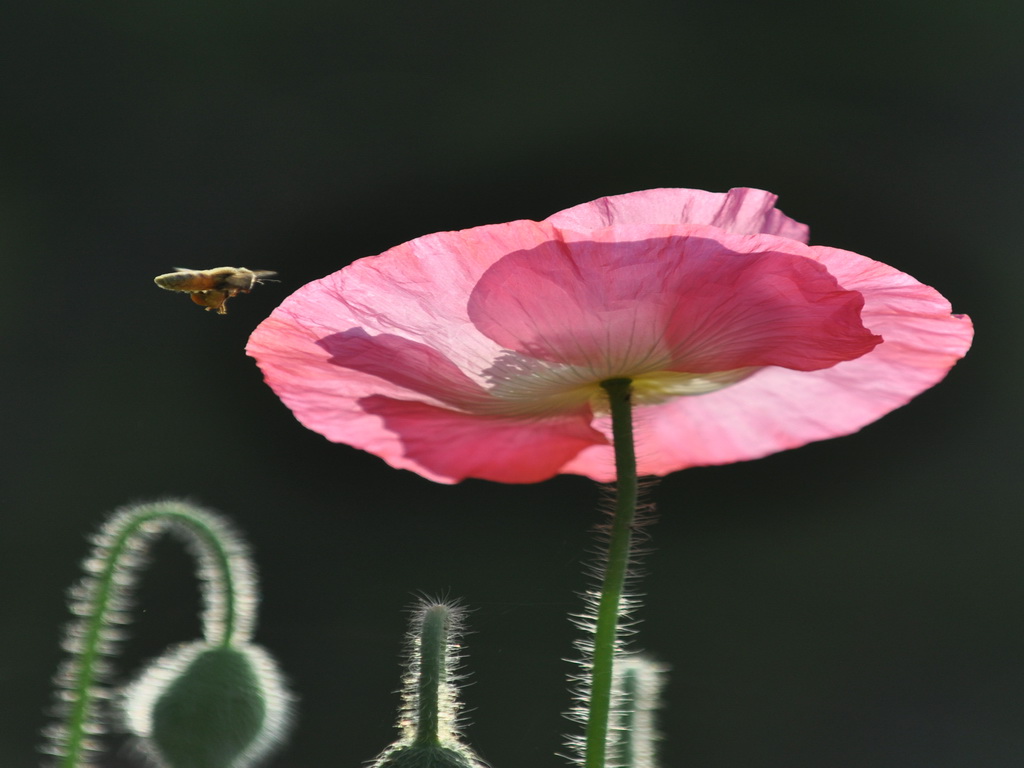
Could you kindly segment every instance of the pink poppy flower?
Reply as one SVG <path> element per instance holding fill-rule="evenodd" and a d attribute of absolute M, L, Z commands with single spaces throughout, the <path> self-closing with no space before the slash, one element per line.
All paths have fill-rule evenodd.
<path fill-rule="evenodd" d="M 247 347 L 270 385 L 303 424 L 330 439 L 372 452 L 394 466 L 446 484 L 471 477 L 504 482 L 536 482 L 564 472 L 609 482 L 615 475 L 607 402 L 599 382 L 611 378 L 632 379 L 639 473 L 658 476 L 689 467 L 746 460 L 859 430 L 938 382 L 971 345 L 972 327 L 939 293 L 895 269 L 848 251 L 806 244 L 809 230 L 774 208 L 775 195 L 751 188 L 722 194 L 682 189 L 656 189 L 601 199 L 560 212 L 542 222 L 520 221 L 428 235 L 352 264 L 295 292 L 255 330 Z"/>

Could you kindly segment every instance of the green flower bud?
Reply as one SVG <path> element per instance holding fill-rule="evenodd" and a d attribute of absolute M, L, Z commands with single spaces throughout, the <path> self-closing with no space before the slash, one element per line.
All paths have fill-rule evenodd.
<path fill-rule="evenodd" d="M 482 764 L 475 759 L 471 752 L 453 749 L 439 745 L 427 745 L 412 744 L 405 746 L 400 746 L 386 753 L 375 762 L 373 768 L 481 768 Z"/>
<path fill-rule="evenodd" d="M 144 749 L 164 768 L 245 768 L 265 756 L 281 739 L 287 727 L 290 700 L 275 664 L 264 650 L 252 644 L 217 646 L 196 642 L 183 645 L 153 662 L 127 691 L 124 705 L 130 730 L 138 736 Z"/>

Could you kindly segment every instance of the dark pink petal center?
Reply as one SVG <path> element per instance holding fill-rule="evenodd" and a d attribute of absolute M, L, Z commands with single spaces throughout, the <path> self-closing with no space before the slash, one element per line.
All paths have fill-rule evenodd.
<path fill-rule="evenodd" d="M 707 228 L 696 228 L 695 233 L 634 240 L 615 240 L 622 233 L 610 228 L 585 241 L 554 240 L 502 257 L 483 273 L 469 299 L 468 315 L 480 332 L 505 348 L 548 362 L 587 367 L 598 377 L 633 376 L 656 370 L 703 373 L 762 366 L 778 366 L 805 371 L 822 369 L 864 355 L 881 341 L 861 324 L 862 294 L 842 288 L 824 266 L 798 252 L 805 245 L 769 236 L 738 236 Z"/>

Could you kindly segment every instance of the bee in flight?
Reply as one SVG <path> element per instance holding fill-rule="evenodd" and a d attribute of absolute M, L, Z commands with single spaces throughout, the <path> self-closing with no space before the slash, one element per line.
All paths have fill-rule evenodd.
<path fill-rule="evenodd" d="M 173 272 L 157 276 L 154 280 L 157 286 L 167 290 L 189 293 L 193 302 L 208 310 L 215 310 L 219 314 L 227 314 L 226 302 L 240 293 L 249 293 L 254 286 L 277 274 L 273 271 L 261 270 L 252 270 L 236 267 L 220 267 L 206 270 L 196 270 L 179 268 Z"/>

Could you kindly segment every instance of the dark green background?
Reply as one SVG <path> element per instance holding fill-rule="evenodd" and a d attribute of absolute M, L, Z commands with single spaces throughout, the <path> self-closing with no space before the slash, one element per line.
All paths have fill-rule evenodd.
<path fill-rule="evenodd" d="M 660 186 L 760 186 L 780 194 L 784 212 L 812 226 L 812 241 L 863 252 L 935 285 L 978 324 L 978 342 L 944 384 L 859 434 L 746 464 L 680 472 L 650 490 L 660 512 L 647 565 L 641 644 L 673 667 L 663 722 L 666 767 L 715 768 L 1003 767 L 1024 762 L 1024 528 L 1020 434 L 1024 75 L 1018 3 L 873 0 L 864 3 L 624 2 L 96 2 L 12 3 L 0 24 L 0 222 L 3 468 L 0 477 L 0 766 L 31 767 L 63 615 L 62 590 L 75 579 L 86 535 L 108 510 L 129 501 L 183 494 L 230 514 L 252 539 L 266 585 L 259 640 L 275 652 L 303 698 L 298 729 L 272 768 L 358 767 L 391 740 L 404 609 L 418 590 L 463 597 L 470 606 L 470 740 L 496 768 L 558 767 L 573 632 L 568 623 L 600 495 L 591 482 L 569 476 L 535 486 L 435 485 L 302 429 L 272 394 L 242 350 L 249 332 L 282 298 L 305 282 L 420 234 L 547 214 L 601 196 Z M 162 546 L 125 659 L 126 668 L 195 633 L 194 592 L 184 555 Z M 172 268 L 226 265 L 278 270 L 281 276 L 218 317 L 155 287 L 151 277 Z"/>

